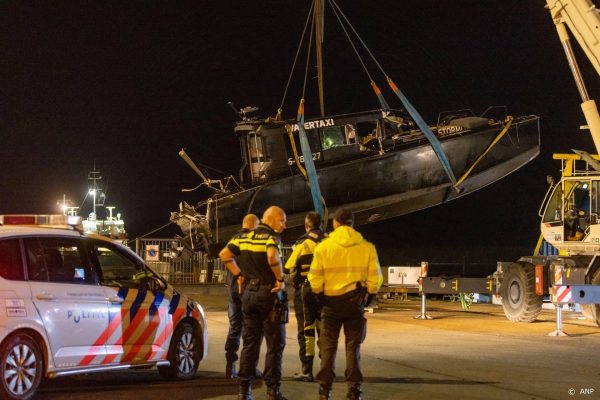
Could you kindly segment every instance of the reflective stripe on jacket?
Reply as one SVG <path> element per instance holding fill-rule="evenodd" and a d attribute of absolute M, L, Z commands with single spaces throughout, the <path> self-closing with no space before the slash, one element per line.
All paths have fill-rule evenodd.
<path fill-rule="evenodd" d="M 319 243 L 315 249 L 308 277 L 313 293 L 323 293 L 327 296 L 338 296 L 356 289 L 356 284 L 360 282 L 372 294 L 376 294 L 383 282 L 383 278 L 375 247 L 350 226 L 343 225 L 335 229 L 328 238 Z"/>
<path fill-rule="evenodd" d="M 275 282 L 275 276 L 269 265 L 267 254 L 268 247 L 275 247 L 281 255 L 281 244 L 278 235 L 267 224 L 259 224 L 256 230 L 242 233 L 233 237 L 227 244 L 227 248 L 235 255 L 242 274 L 246 279 L 260 279 L 261 284 L 266 284 L 273 285 Z"/>
<path fill-rule="evenodd" d="M 302 236 L 294 246 L 293 250 L 285 265 L 284 270 L 285 273 L 294 275 L 298 274 L 304 278 L 307 276 L 312 260 L 315 247 L 322 238 L 322 233 L 317 230 L 313 230 Z"/>

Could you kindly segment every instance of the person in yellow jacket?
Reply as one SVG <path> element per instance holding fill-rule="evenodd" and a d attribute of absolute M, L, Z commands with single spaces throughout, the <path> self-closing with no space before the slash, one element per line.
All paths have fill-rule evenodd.
<path fill-rule="evenodd" d="M 304 225 L 306 233 L 299 238 L 295 244 L 293 250 L 284 267 L 284 273 L 293 275 L 294 295 L 293 299 L 298 331 L 297 338 L 299 345 L 299 355 L 302 366 L 301 372 L 294 374 L 293 380 L 313 382 L 313 362 L 315 354 L 315 341 L 320 325 L 317 302 L 307 280 L 307 275 L 312 261 L 314 249 L 323 238 L 321 216 L 312 210 L 305 216 Z"/>
<path fill-rule="evenodd" d="M 319 400 L 331 400 L 331 389 L 335 374 L 334 368 L 340 329 L 344 326 L 346 353 L 346 366 L 345 375 L 348 386 L 348 400 L 362 400 L 362 386 L 363 377 L 360 367 L 360 346 L 366 336 L 366 320 L 364 316 L 364 309 L 382 286 L 383 278 L 375 246 L 364 239 L 360 233 L 353 229 L 353 214 L 346 210 L 340 209 L 334 214 L 333 221 L 334 231 L 315 248 L 310 269 L 307 277 L 313 292 L 318 296 L 322 305 L 320 346 L 321 364 L 316 378 L 319 383 Z"/>

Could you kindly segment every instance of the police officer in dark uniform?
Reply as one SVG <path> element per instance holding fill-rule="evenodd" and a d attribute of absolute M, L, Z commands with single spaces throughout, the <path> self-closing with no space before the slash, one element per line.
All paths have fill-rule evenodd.
<path fill-rule="evenodd" d="M 242 332 L 242 325 L 243 321 L 241 297 L 238 284 L 238 279 L 233 277 L 228 271 L 228 280 L 230 287 L 228 299 L 228 311 L 229 327 L 228 334 L 225 345 L 226 369 L 225 373 L 226 379 L 233 379 L 237 377 L 236 364 L 238 357 L 237 353 L 240 345 L 240 340 Z M 253 214 L 248 214 L 243 219 L 241 231 L 236 234 L 235 237 L 246 235 L 251 231 L 255 230 L 259 223 L 258 217 Z"/>
<path fill-rule="evenodd" d="M 310 212 L 305 216 L 304 225 L 306 233 L 298 239 L 294 246 L 294 249 L 287 261 L 284 270 L 285 274 L 293 274 L 294 296 L 294 306 L 298 329 L 299 356 L 302 366 L 302 371 L 294 375 L 294 380 L 313 382 L 313 364 L 315 353 L 315 343 L 319 320 L 317 301 L 315 296 L 312 292 L 307 277 L 312 259 L 314 249 L 323 237 L 321 218 L 317 212 Z"/>
<path fill-rule="evenodd" d="M 287 322 L 287 305 L 285 299 L 283 269 L 280 257 L 281 242 L 278 235 L 286 228 L 286 213 L 278 206 L 270 206 L 263 215 L 262 222 L 255 230 L 233 238 L 219 254 L 220 258 L 226 267 L 239 282 L 245 286 L 242 296 L 243 328 L 242 332 L 243 342 L 239 371 L 240 385 L 238 400 L 252 400 L 252 384 L 255 376 L 263 335 L 267 340 L 267 349 L 263 378 L 267 386 L 267 400 L 287 400 L 280 392 L 282 361 L 282 355 L 285 345 L 285 322 Z"/>

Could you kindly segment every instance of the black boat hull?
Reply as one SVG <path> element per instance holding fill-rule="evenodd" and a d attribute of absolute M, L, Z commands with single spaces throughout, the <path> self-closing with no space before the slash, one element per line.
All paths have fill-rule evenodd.
<path fill-rule="evenodd" d="M 354 212 L 356 225 L 366 224 L 399 216 L 437 205 L 471 193 L 496 181 L 525 165 L 539 154 L 540 147 L 539 132 L 539 118 L 535 116 L 516 117 L 507 133 L 481 160 L 460 186 L 460 193 L 453 188 L 432 148 L 428 143 L 424 143 L 352 160 L 340 164 L 321 167 L 318 171 L 320 189 L 330 212 L 342 206 Z M 301 174 L 269 181 L 248 189 L 216 198 L 211 225 L 215 242 L 222 243 L 238 230 L 243 216 L 248 213 L 260 215 L 269 205 L 277 205 L 283 208 L 288 216 L 288 230 L 283 239 L 296 237 L 303 222 L 304 215 L 313 208 L 310 190 Z M 443 149 L 457 178 L 467 171 L 498 135 L 501 127 L 458 135 L 442 140 Z"/>

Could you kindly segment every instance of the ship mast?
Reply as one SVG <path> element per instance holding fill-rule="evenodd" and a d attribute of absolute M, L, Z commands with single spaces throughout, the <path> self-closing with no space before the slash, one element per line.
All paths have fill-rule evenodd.
<path fill-rule="evenodd" d="M 91 170 L 88 175 L 88 180 L 92 181 L 91 187 L 89 190 L 89 194 L 91 194 L 93 198 L 93 212 L 94 220 L 97 216 L 96 211 L 96 205 L 97 207 L 96 201 L 99 190 L 98 181 L 102 179 L 101 174 L 100 176 L 100 171 L 96 171 L 95 166 L 94 164 L 94 168 L 92 172 Z"/>

